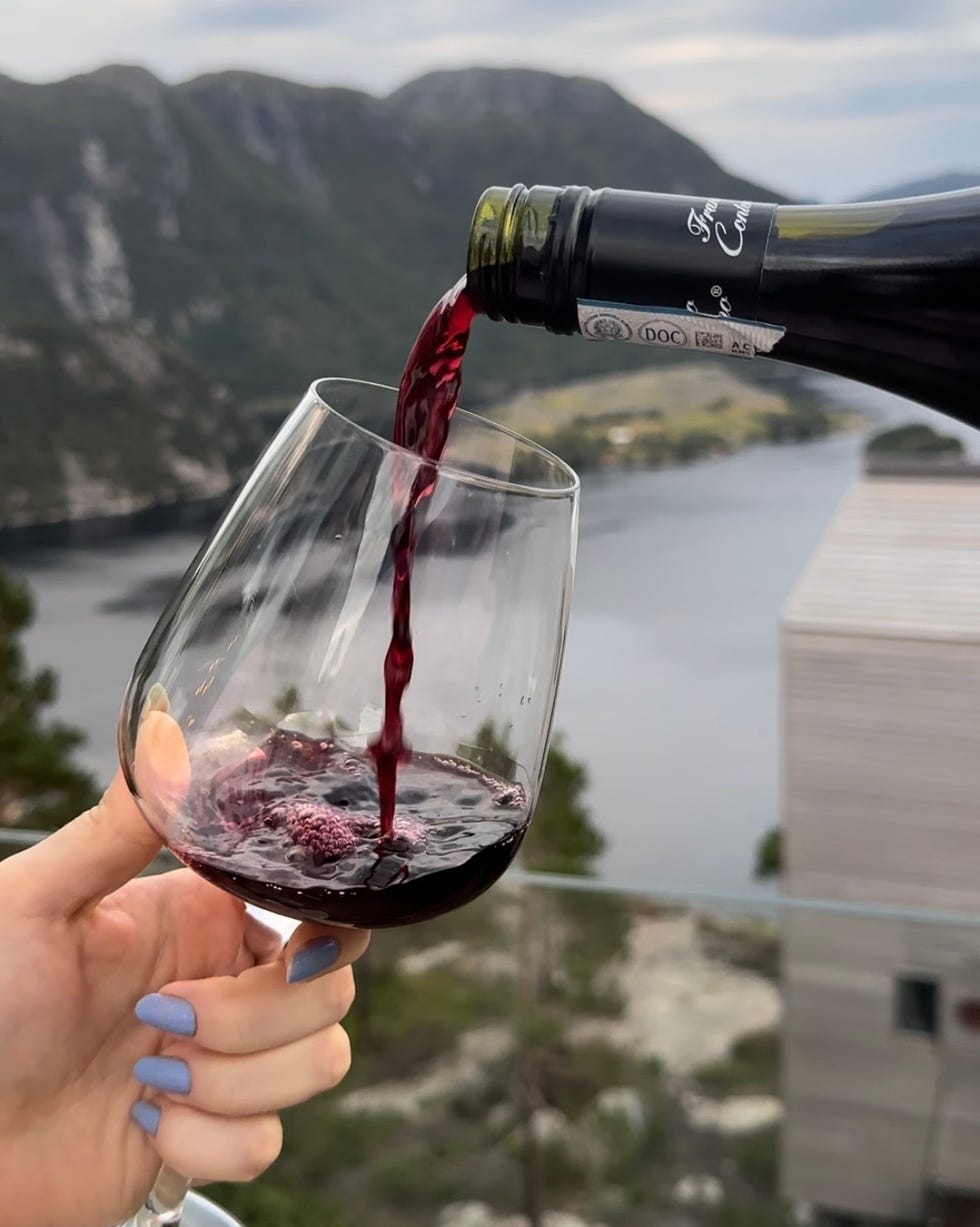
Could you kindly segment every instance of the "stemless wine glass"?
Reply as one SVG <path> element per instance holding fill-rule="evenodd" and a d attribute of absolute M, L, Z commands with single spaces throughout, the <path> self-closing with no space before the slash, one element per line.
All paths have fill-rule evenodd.
<path fill-rule="evenodd" d="M 421 460 L 350 420 L 392 421 L 396 393 L 379 385 L 325 378 L 315 383 L 260 459 L 245 486 L 196 557 L 142 652 L 124 698 L 118 733 L 121 767 L 145 819 L 182 861 L 231 892 L 282 915 L 371 928 L 408 923 L 460 906 L 493 883 L 516 855 L 542 780 L 566 630 L 576 546 L 578 479 L 560 459 L 495 423 L 457 410 L 432 494 L 415 511 L 417 542 L 411 588 L 414 672 L 403 702 L 404 728 L 412 759 L 399 768 L 394 832 L 381 838 L 371 747 L 381 727 L 385 696 L 382 667 L 392 632 L 392 532 L 405 513 Z M 162 706 L 178 722 L 186 743 L 188 768 L 176 780 L 157 770 L 137 744 L 146 710 Z M 164 1172 L 139 1224 L 179 1222 L 173 1173 Z"/>

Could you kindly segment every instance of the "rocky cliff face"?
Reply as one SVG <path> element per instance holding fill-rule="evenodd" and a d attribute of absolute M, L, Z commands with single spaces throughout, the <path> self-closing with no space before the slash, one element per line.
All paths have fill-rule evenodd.
<path fill-rule="evenodd" d="M 393 382 L 419 322 L 435 297 L 460 275 L 470 214 L 480 191 L 492 182 L 574 182 L 743 196 L 773 194 L 729 175 L 701 149 L 597 81 L 522 70 L 476 70 L 430 74 L 381 99 L 347 89 L 309 87 L 247 73 L 220 73 L 170 87 L 140 68 L 116 66 L 46 86 L 0 78 L 0 318 L 7 328 L 5 346 L 42 345 L 42 359 L 63 372 L 79 346 L 135 396 L 138 386 L 105 351 L 105 337 L 131 332 L 180 381 L 195 365 L 241 400 L 281 395 L 294 401 L 317 375 L 345 374 Z M 639 355 L 555 341 L 527 330 L 486 328 L 476 339 L 466 375 L 471 403 L 523 383 L 547 382 L 638 362 Z M 34 413 L 22 375 L 27 359 L 8 354 L 3 365 L 0 427 L 10 442 Z M 51 437 L 75 440 L 73 488 L 97 489 L 77 473 L 107 473 L 106 462 L 67 429 Z M 178 396 L 175 410 L 203 448 L 207 430 L 190 424 L 201 410 Z M 151 402 L 137 397 L 130 406 L 140 422 L 162 421 Z M 51 398 L 45 415 L 70 414 L 71 395 Z M 36 507 L 35 491 L 18 485 L 13 500 Z M 43 335 L 21 330 L 27 322 L 53 326 Z M 108 408 L 92 403 L 92 420 L 111 417 Z M 209 457 L 190 451 L 191 463 L 211 464 Z M 171 465 L 169 475 L 178 486 L 185 478 Z"/>

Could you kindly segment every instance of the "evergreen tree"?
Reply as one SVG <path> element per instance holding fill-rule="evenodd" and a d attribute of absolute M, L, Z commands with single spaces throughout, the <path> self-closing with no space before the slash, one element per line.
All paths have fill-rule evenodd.
<path fill-rule="evenodd" d="M 909 423 L 898 427 L 886 429 L 871 436 L 865 444 L 866 455 L 870 457 L 889 457 L 933 459 L 937 458 L 954 459 L 963 458 L 965 451 L 962 441 L 958 437 L 941 434 L 928 425 L 919 423 Z"/>
<path fill-rule="evenodd" d="M 756 846 L 755 855 L 754 874 L 757 879 L 764 879 L 780 876 L 782 869 L 782 827 L 775 827 L 762 834 Z"/>
<path fill-rule="evenodd" d="M 33 603 L 26 585 L 0 570 L 0 826 L 54 829 L 98 800 L 92 777 L 72 762 L 73 751 L 84 741 L 83 733 L 60 722 L 44 723 L 42 711 L 54 701 L 57 693 L 57 678 L 49 668 L 31 675 L 27 667 L 18 637 L 33 619 Z"/>
<path fill-rule="evenodd" d="M 585 766 L 567 754 L 562 736 L 556 734 L 549 750 L 544 778 L 533 819 L 522 847 L 522 861 L 528 869 L 540 872 L 591 876 L 596 859 L 604 849 L 606 840 L 593 824 L 584 800 L 589 780 Z"/>

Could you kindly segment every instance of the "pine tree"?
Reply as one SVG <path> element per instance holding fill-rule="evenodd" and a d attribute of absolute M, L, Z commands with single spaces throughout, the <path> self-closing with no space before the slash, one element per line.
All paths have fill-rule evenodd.
<path fill-rule="evenodd" d="M 29 828 L 54 829 L 95 802 L 97 795 L 92 777 L 72 761 L 73 753 L 85 738 L 81 732 L 60 722 L 44 722 L 43 711 L 56 699 L 57 681 L 54 672 L 47 668 L 31 675 L 18 639 L 33 617 L 33 604 L 27 585 L 0 570 L 0 826 L 18 825 Z"/>

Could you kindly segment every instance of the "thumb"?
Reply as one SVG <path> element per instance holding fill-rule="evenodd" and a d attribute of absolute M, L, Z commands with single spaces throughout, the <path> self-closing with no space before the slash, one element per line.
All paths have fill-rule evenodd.
<path fill-rule="evenodd" d="M 70 915 L 98 901 L 133 878 L 147 866 L 161 848 L 161 840 L 147 822 L 134 799 L 123 773 L 119 771 L 98 804 L 16 859 L 24 876 L 21 894 L 40 910 L 53 914 Z M 142 721 L 137 740 L 133 775 L 139 795 L 157 823 L 165 829 L 185 798 L 190 781 L 190 760 L 181 728 L 168 713 L 151 710 Z"/>

